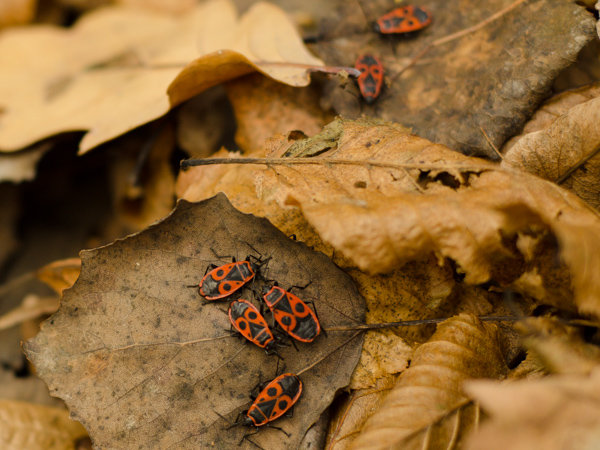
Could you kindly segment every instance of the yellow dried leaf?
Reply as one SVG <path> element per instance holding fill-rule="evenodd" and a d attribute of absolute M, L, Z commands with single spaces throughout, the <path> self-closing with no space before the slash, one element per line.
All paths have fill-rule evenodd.
<path fill-rule="evenodd" d="M 28 23 L 32 20 L 35 14 L 37 5 L 37 0 L 3 0 L 0 4 L 0 28 Z"/>
<path fill-rule="evenodd" d="M 50 135 L 68 131 L 87 130 L 79 148 L 82 152 L 163 115 L 173 107 L 210 87 L 244 74 L 258 70 L 279 81 L 296 86 L 306 86 L 309 82 L 309 70 L 324 64 L 308 52 L 293 25 L 281 9 L 266 3 L 255 4 L 238 20 L 233 3 L 229 0 L 212 0 L 198 5 L 183 16 L 173 17 L 122 7 L 103 8 L 86 15 L 70 29 L 40 26 L 5 31 L 0 38 L 0 105 L 3 111 L 0 127 L 0 150 L 14 151 Z"/>
<path fill-rule="evenodd" d="M 566 188 L 572 191 L 592 206 L 596 208 L 600 207 L 600 156 L 594 156 L 600 146 L 600 133 L 597 126 L 600 116 L 600 92 L 599 87 L 593 86 L 587 89 L 566 93 L 551 101 L 540 110 L 526 129 L 526 133 L 515 139 L 510 143 L 503 162 L 504 166 L 517 167 L 551 181 L 558 181 Z M 590 159 L 584 162 L 585 158 L 590 157 Z M 578 169 L 571 173 L 574 167 Z M 552 113 L 555 118 L 551 121 Z"/>
<path fill-rule="evenodd" d="M 360 449 L 397 448 L 405 448 L 402 443 L 408 438 L 432 425 L 446 415 L 469 401 L 462 391 L 462 383 L 468 379 L 485 377 L 496 378 L 503 377 L 507 370 L 495 336 L 495 325 L 482 325 L 473 315 L 461 314 L 440 324 L 437 330 L 428 342 L 416 349 L 410 368 L 401 374 L 397 384 L 384 400 L 379 410 L 369 418 L 362 432 L 353 443 L 352 448 Z M 440 439 L 448 441 L 455 431 L 451 426 L 448 433 L 440 432 Z M 420 444 L 407 448 L 419 448 L 427 438 L 426 434 L 419 438 Z M 442 448 L 437 445 L 431 448 Z"/>
<path fill-rule="evenodd" d="M 75 282 L 79 276 L 81 268 L 81 262 L 80 258 L 69 258 L 67 259 L 55 261 L 39 269 L 36 273 L 36 277 L 41 281 L 45 283 L 57 293 L 60 294 L 66 289 L 71 287 Z"/>
<path fill-rule="evenodd" d="M 75 449 L 75 442 L 88 435 L 81 424 L 70 419 L 68 411 L 62 409 L 8 400 L 0 400 L 0 446 L 7 450 L 62 450 Z"/>
<path fill-rule="evenodd" d="M 600 371 L 597 367 L 589 377 L 568 375 L 552 376 L 536 380 L 527 380 L 504 383 L 485 381 L 473 381 L 466 384 L 465 390 L 480 402 L 482 407 L 492 418 L 470 439 L 468 449 L 503 450 L 507 449 L 518 450 L 542 449 L 547 450 L 576 449 L 597 449 L 600 442 Z"/>

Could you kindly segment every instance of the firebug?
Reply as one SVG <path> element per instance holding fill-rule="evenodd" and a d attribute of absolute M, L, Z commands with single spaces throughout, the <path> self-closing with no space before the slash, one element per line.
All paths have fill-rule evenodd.
<path fill-rule="evenodd" d="M 397 34 L 408 33 L 420 30 L 432 23 L 432 15 L 426 8 L 418 6 L 408 5 L 394 10 L 378 18 L 374 26 L 376 32 L 383 34 Z"/>
<path fill-rule="evenodd" d="M 383 66 L 379 60 L 374 56 L 370 54 L 361 54 L 356 61 L 355 66 L 361 73 L 358 78 L 358 84 L 362 96 L 369 105 L 374 102 L 380 94 L 382 88 L 384 72 Z"/>

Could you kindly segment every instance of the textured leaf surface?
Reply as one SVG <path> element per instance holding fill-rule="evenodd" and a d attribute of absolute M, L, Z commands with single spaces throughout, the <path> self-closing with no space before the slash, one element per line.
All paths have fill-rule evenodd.
<path fill-rule="evenodd" d="M 551 181 L 561 180 L 561 185 L 572 191 L 596 209 L 600 208 L 600 158 L 597 154 L 597 150 L 600 146 L 600 136 L 597 125 L 600 120 L 600 90 L 596 85 L 588 88 L 566 93 L 551 100 L 539 110 L 525 129 L 525 133 L 510 142 L 502 165 L 517 167 Z M 573 167 L 578 168 L 569 175 Z M 591 158 L 584 162 L 586 156 Z"/>
<path fill-rule="evenodd" d="M 137 447 L 177 448 L 234 447 L 247 431 L 242 426 L 226 430 L 228 424 L 220 415 L 233 423 L 239 411 L 249 406 L 251 389 L 261 382 L 274 378 L 278 359 L 228 333 L 227 304 L 203 304 L 197 290 L 186 287 L 199 282 L 209 263 L 225 262 L 213 253 L 243 257 L 256 251 L 273 258 L 265 268 L 265 276 L 278 281 L 283 287 L 311 283 L 301 294 L 304 299 L 314 301 L 323 327 L 350 326 L 364 320 L 364 303 L 351 280 L 327 258 L 288 238 L 263 219 L 238 213 L 222 194 L 197 205 L 181 202 L 175 212 L 162 222 L 139 234 L 99 249 L 82 252 L 82 272 L 74 287 L 65 291 L 60 310 L 45 323 L 40 334 L 26 345 L 27 354 L 54 394 L 64 399 L 74 416 L 86 426 L 95 445 L 108 448 Z M 288 346 L 280 350 L 287 371 L 299 374 L 305 387 L 292 419 L 280 419 L 277 424 L 291 434 L 290 439 L 273 429 L 265 428 L 251 438 L 264 448 L 295 448 L 332 399 L 337 390 L 347 385 L 360 353 L 362 338 L 352 331 L 320 335 L 313 344 L 299 344 L 299 352 Z M 247 290 L 239 294 L 251 301 L 252 293 Z M 257 281 L 254 287 L 260 290 L 261 282 Z"/>
<path fill-rule="evenodd" d="M 420 432 L 432 425 L 445 415 L 469 401 L 462 390 L 462 383 L 471 378 L 502 378 L 507 370 L 497 341 L 495 326 L 483 325 L 473 316 L 464 314 L 451 318 L 439 325 L 437 330 L 430 340 L 416 349 L 410 367 L 400 375 L 398 382 L 385 398 L 377 412 L 370 417 L 359 436 L 353 443 L 351 448 L 358 449 L 402 448 L 422 448 L 429 439 L 426 430 L 413 441 L 413 434 Z M 440 432 L 439 441 L 433 444 L 432 448 L 443 448 L 457 432 L 451 425 L 445 432 Z M 460 427 L 467 427 L 470 423 L 461 423 Z M 411 442 L 408 447 L 406 438 L 410 438 Z"/>
<path fill-rule="evenodd" d="M 595 36 L 595 20 L 591 14 L 573 2 L 536 0 L 522 2 L 515 8 L 474 32 L 434 48 L 412 67 L 400 75 L 399 73 L 417 53 L 434 41 L 478 24 L 513 4 L 515 0 L 495 0 L 486 2 L 455 0 L 433 0 L 423 3 L 433 14 L 433 24 L 412 38 L 400 37 L 383 38 L 372 31 L 371 22 L 391 8 L 392 2 L 381 0 L 361 3 L 363 8 L 358 8 L 355 2 L 344 2 L 337 17 L 342 20 L 322 22 L 322 40 L 315 45 L 315 50 L 328 64 L 352 65 L 360 53 L 370 52 L 380 56 L 386 72 L 386 87 L 380 98 L 371 106 L 363 104 L 356 90 L 343 92 L 338 86 L 331 92 L 330 97 L 336 111 L 346 117 L 355 117 L 362 113 L 410 126 L 416 134 L 465 153 L 497 157 L 481 130 L 485 131 L 497 147 L 518 131 L 550 89 L 557 74 L 574 60 L 582 47 Z"/>

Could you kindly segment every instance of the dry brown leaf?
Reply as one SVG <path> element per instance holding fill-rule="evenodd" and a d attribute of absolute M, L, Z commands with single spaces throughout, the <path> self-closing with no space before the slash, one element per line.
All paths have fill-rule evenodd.
<path fill-rule="evenodd" d="M 331 420 L 329 428 L 329 434 L 327 437 L 327 450 L 342 450 L 348 448 L 363 427 L 365 422 L 374 412 L 378 410 L 383 400 L 396 383 L 398 376 L 388 376 L 379 379 L 375 385 L 371 388 L 355 390 L 350 395 L 338 409 L 336 416 Z M 369 341 L 367 337 L 365 344 Z"/>
<path fill-rule="evenodd" d="M 0 444 L 3 449 L 12 450 L 62 450 L 75 449 L 75 442 L 79 439 L 85 437 L 87 433 L 81 424 L 70 419 L 68 411 L 62 409 L 8 400 L 0 400 Z"/>
<path fill-rule="evenodd" d="M 372 53 L 379 56 L 385 68 L 386 86 L 378 100 L 372 105 L 366 105 L 356 93 L 336 86 L 329 96 L 336 112 L 345 117 L 357 117 L 361 114 L 401 123 L 412 128 L 416 134 L 469 155 L 484 155 L 494 159 L 498 158 L 481 129 L 497 147 L 520 129 L 546 95 L 558 73 L 572 63 L 583 46 L 593 39 L 597 39 L 594 15 L 572 1 L 520 0 L 429 0 L 424 4 L 433 14 L 433 24 L 409 39 L 394 37 L 387 39 L 373 32 L 372 22 L 390 9 L 395 2 L 382 0 L 362 1 L 360 9 L 355 1 L 339 3 L 336 18 L 318 24 L 323 37 L 311 48 L 329 64 L 351 65 L 361 53 Z M 435 42 L 441 42 L 408 69 L 404 70 L 416 55 Z M 457 39 L 445 39 L 479 24 L 483 26 Z M 516 6 L 502 14 L 511 4 Z"/>
<path fill-rule="evenodd" d="M 31 21 L 35 15 L 37 4 L 37 0 L 3 0 L 0 4 L 0 28 L 25 24 Z"/>
<path fill-rule="evenodd" d="M 600 207 L 600 156 L 594 156 L 600 146 L 600 135 L 597 124 L 600 119 L 600 89 L 597 85 L 585 89 L 563 94 L 552 100 L 534 117 L 522 136 L 513 139 L 506 151 L 503 166 L 517 167 L 551 181 L 558 181 L 566 188 L 572 191 L 596 209 Z M 593 157 L 583 164 L 584 159 L 591 156 Z M 569 173 L 573 168 L 577 168 L 570 176 Z M 555 119 L 551 120 L 549 115 L 555 115 Z"/>
<path fill-rule="evenodd" d="M 576 62 L 562 71 L 553 83 L 553 92 L 561 92 L 595 83 L 600 80 L 600 40 L 594 39 L 585 46 L 579 54 Z M 593 3 L 598 0 L 592 0 Z"/>
<path fill-rule="evenodd" d="M 75 282 L 79 276 L 81 268 L 81 262 L 80 258 L 67 258 L 69 259 L 60 260 L 46 265 L 36 271 L 36 277 L 41 281 L 45 283 L 59 295 L 66 289 L 71 287 Z"/>
<path fill-rule="evenodd" d="M 276 134 L 284 134 L 292 130 L 299 130 L 308 135 L 317 134 L 325 124 L 333 120 L 333 115 L 323 111 L 319 104 L 319 94 L 316 89 L 310 87 L 299 89 L 284 85 L 259 75 L 251 75 L 229 82 L 226 86 L 228 95 L 234 110 L 237 124 L 236 141 L 240 148 L 246 151 L 263 148 L 266 140 Z"/>
<path fill-rule="evenodd" d="M 600 443 L 600 371 L 597 367 L 589 376 L 552 376 L 537 380 L 527 380 L 504 383 L 485 381 L 473 381 L 466 384 L 465 390 L 480 402 L 482 407 L 492 418 L 483 426 L 479 432 L 472 437 L 467 448 L 471 449 L 502 450 L 528 450 L 536 448 L 547 450 L 576 449 L 595 449 Z"/>
<path fill-rule="evenodd" d="M 278 200 L 281 205 L 297 206 L 322 239 L 344 254 L 363 270 L 372 273 L 388 272 L 409 262 L 434 254 L 442 261 L 447 258 L 454 260 L 465 274 L 465 282 L 475 284 L 491 281 L 509 286 L 528 272 L 535 273 L 537 278 L 527 284 L 539 281 L 544 287 L 542 301 L 573 310 L 571 282 L 575 290 L 575 302 L 582 312 L 600 314 L 600 279 L 593 275 L 600 267 L 600 220 L 597 214 L 570 193 L 553 184 L 519 171 L 505 169 L 478 159 L 468 158 L 406 132 L 394 125 L 368 122 L 337 121 L 337 126 L 342 129 L 340 136 L 320 158 L 279 160 L 267 170 L 254 171 L 256 189 L 264 202 Z M 282 139 L 271 151 L 270 156 L 282 155 L 291 144 Z M 571 273 L 557 265 L 552 253 L 559 253 Z M 538 259 L 537 254 L 548 255 Z"/>
<path fill-rule="evenodd" d="M 43 405 L 47 406 L 58 407 L 64 409 L 64 403 L 60 400 L 50 396 L 48 389 L 45 383 L 35 375 L 30 375 L 26 377 L 16 376 L 13 371 L 5 369 L 0 369 L 0 399 L 18 401 Z"/>
<path fill-rule="evenodd" d="M 310 344 L 298 344 L 300 352 L 289 346 L 277 350 L 285 360 L 286 371 L 297 373 L 305 385 L 293 418 L 280 419 L 277 424 L 291 434 L 288 438 L 276 430 L 265 427 L 251 439 L 266 449 L 296 448 L 306 432 L 331 402 L 337 390 L 347 386 L 360 354 L 363 338 L 351 328 L 364 321 L 364 303 L 351 279 L 325 256 L 287 237 L 264 220 L 237 212 L 222 194 L 198 204 L 181 203 L 168 218 L 140 233 L 98 249 L 82 252 L 82 273 L 75 285 L 64 293 L 59 311 L 45 322 L 39 334 L 25 345 L 26 353 L 36 366 L 39 376 L 47 382 L 53 394 L 64 399 L 74 416 L 83 422 L 98 447 L 121 448 L 133 442 L 144 447 L 204 448 L 212 443 L 221 449 L 235 446 L 247 431 L 244 427 L 228 428 L 241 410 L 249 407 L 251 390 L 259 383 L 274 378 L 278 365 L 276 357 L 255 346 L 246 345 L 227 331 L 230 326 L 225 303 L 204 303 L 197 290 L 188 287 L 199 282 L 208 265 L 230 259 L 215 255 L 259 255 L 273 257 L 263 269 L 265 277 L 276 279 L 284 287 L 310 284 L 302 292 L 303 299 L 314 300 L 323 328 L 341 327 L 346 330 L 323 334 Z M 252 286 L 240 292 L 241 297 L 253 299 L 252 288 L 260 292 L 267 282 L 256 278 Z M 247 441 L 244 448 L 254 448 Z"/>
<path fill-rule="evenodd" d="M 516 324 L 516 328 L 524 335 L 523 340 L 524 345 L 542 362 L 545 369 L 550 373 L 573 375 L 588 375 L 593 370 L 600 365 L 600 348 L 583 340 L 580 329 L 567 326 L 548 318 L 538 317 L 528 319 L 520 323 Z"/>
<path fill-rule="evenodd" d="M 507 370 L 497 341 L 495 325 L 482 325 L 473 315 L 461 314 L 440 324 L 430 340 L 416 349 L 410 367 L 400 375 L 397 384 L 384 400 L 379 410 L 368 419 L 361 433 L 353 443 L 351 448 L 362 449 L 395 448 L 422 448 L 423 443 L 428 440 L 427 428 L 453 410 L 468 402 L 462 390 L 463 381 L 473 378 L 502 378 Z M 449 443 L 458 432 L 452 424 L 448 424 L 444 432 L 439 431 L 439 441 L 435 443 L 430 442 L 431 448 L 443 448 L 442 442 Z M 469 422 L 457 425 L 461 428 L 469 427 Z M 407 437 L 412 441 L 410 447 L 405 446 Z M 414 434 L 422 432 L 415 441 Z"/>
<path fill-rule="evenodd" d="M 83 152 L 164 114 L 171 108 L 210 87 L 244 74 L 258 70 L 280 81 L 296 86 L 305 86 L 309 83 L 308 66 L 322 66 L 322 62 L 307 51 L 289 19 L 278 7 L 265 3 L 257 3 L 239 20 L 231 0 L 212 0 L 198 5 L 195 9 L 178 18 L 120 7 L 104 8 L 88 14 L 69 30 L 42 26 L 6 31 L 0 38 L 0 98 L 3 114 L 0 123 L 0 150 L 15 151 L 47 136 L 67 131 L 89 130 L 79 146 Z"/>

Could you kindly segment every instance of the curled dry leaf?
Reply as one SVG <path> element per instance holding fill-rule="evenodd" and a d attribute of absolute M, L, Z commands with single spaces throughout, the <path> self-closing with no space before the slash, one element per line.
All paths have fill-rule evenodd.
<path fill-rule="evenodd" d="M 58 312 L 44 323 L 37 337 L 25 345 L 26 352 L 53 394 L 64 399 L 74 416 L 86 426 L 97 447 L 120 448 L 134 443 L 143 447 L 203 448 L 212 445 L 223 448 L 235 446 L 247 431 L 244 427 L 227 428 L 241 410 L 249 407 L 251 390 L 259 383 L 274 378 L 278 364 L 277 358 L 250 344 L 246 345 L 228 331 L 227 303 L 205 303 L 196 290 L 187 286 L 199 283 L 209 263 L 226 263 L 228 258 L 215 255 L 233 255 L 240 259 L 249 254 L 271 258 L 262 268 L 265 278 L 277 280 L 282 287 L 311 284 L 300 294 L 306 301 L 313 300 L 324 328 L 336 326 L 347 328 L 364 321 L 364 303 L 351 279 L 326 257 L 289 238 L 262 219 L 239 213 L 222 194 L 198 204 L 180 202 L 171 216 L 141 233 L 96 250 L 82 252 L 82 273 L 73 287 L 65 292 Z M 287 371 L 299 374 L 305 386 L 292 419 L 279 419 L 277 425 L 291 435 L 287 438 L 278 431 L 265 426 L 251 440 L 264 448 L 296 448 L 309 428 L 329 405 L 338 389 L 347 386 L 360 354 L 362 339 L 358 332 L 350 330 L 320 335 L 312 344 L 299 344 L 299 353 L 292 346 L 279 349 Z M 268 282 L 257 279 L 251 287 L 241 292 L 238 298 L 253 299 L 252 289 L 260 290 Z"/>
<path fill-rule="evenodd" d="M 588 88 L 562 94 L 555 99 L 551 100 L 533 117 L 524 134 L 512 140 L 506 148 L 503 165 L 520 168 L 543 178 L 558 182 L 566 188 L 572 191 L 596 209 L 600 207 L 600 157 L 597 152 L 600 147 L 600 134 L 597 125 L 600 120 L 600 89 L 597 85 Z"/>
<path fill-rule="evenodd" d="M 79 276 L 81 269 L 81 262 L 80 258 L 70 258 L 62 260 L 55 261 L 42 267 L 36 271 L 36 276 L 38 279 L 46 284 L 58 294 L 62 294 L 64 290 L 71 287 L 75 282 Z"/>
<path fill-rule="evenodd" d="M 0 400 L 0 444 L 4 449 L 17 450 L 25 449 L 32 450 L 60 450 L 75 449 L 75 441 L 88 435 L 82 425 L 69 418 L 69 412 L 63 409 L 8 400 Z"/>
<path fill-rule="evenodd" d="M 435 254 L 441 262 L 450 258 L 459 266 L 468 284 L 478 284 L 490 281 L 509 286 L 528 273 L 535 274 L 545 302 L 573 310 L 571 282 L 575 291 L 575 303 L 583 312 L 600 314 L 600 279 L 594 275 L 600 267 L 600 217 L 576 197 L 560 187 L 523 172 L 501 168 L 494 164 L 467 157 L 408 133 L 394 124 L 374 125 L 368 122 L 338 121 L 336 126 L 342 129 L 340 136 L 321 157 L 265 160 L 271 167 L 256 176 L 256 189 L 283 205 L 297 207 L 323 240 L 348 257 L 362 270 L 373 274 L 389 272 L 409 262 Z M 535 255 L 549 251 L 559 253 L 569 271 L 562 267 L 559 275 L 556 270 L 556 258 L 538 260 Z M 290 145 L 286 139 L 273 146 L 270 156 L 282 156 Z"/>
<path fill-rule="evenodd" d="M 353 443 L 351 448 L 359 449 L 400 448 L 422 448 L 423 442 L 428 439 L 427 428 L 447 414 L 467 403 L 469 401 L 461 389 L 464 381 L 473 378 L 502 378 L 507 371 L 496 337 L 496 329 L 494 325 L 483 325 L 473 315 L 461 314 L 440 324 L 430 340 L 416 349 L 410 367 L 400 375 L 397 385 L 392 389 L 381 405 L 378 411 L 369 418 L 361 433 Z M 455 421 L 450 421 L 443 430 L 438 430 L 439 441 L 430 448 L 443 448 L 460 431 L 455 429 Z M 461 422 L 459 428 L 469 427 L 469 423 Z M 405 446 L 408 438 L 411 446 Z"/>
<path fill-rule="evenodd" d="M 0 103 L 3 113 L 0 123 L 0 150 L 15 151 L 50 135 L 70 131 L 88 131 L 80 145 L 82 152 L 163 115 L 172 107 L 215 85 L 239 76 L 258 70 L 279 81 L 296 86 L 306 86 L 309 82 L 308 70 L 324 64 L 308 52 L 287 16 L 278 7 L 264 3 L 255 4 L 242 18 L 237 18 L 235 8 L 230 0 L 211 0 L 198 5 L 185 15 L 174 17 L 121 7 L 103 8 L 86 15 L 70 29 L 41 26 L 5 31 L 0 38 Z"/>
<path fill-rule="evenodd" d="M 579 375 L 588 375 L 592 370 L 600 365 L 600 349 L 595 345 L 585 342 L 579 328 L 570 327 L 548 318 L 538 317 L 528 319 L 515 325 L 523 335 L 523 343 L 543 364 L 544 368 L 551 373 Z"/>
<path fill-rule="evenodd" d="M 491 417 L 468 443 L 467 449 L 477 449 L 502 450 L 506 449 L 527 450 L 534 448 L 541 448 L 549 450 L 597 448 L 600 441 L 600 389 L 600 371 L 597 367 L 589 377 L 569 375 L 552 376 L 537 380 L 525 380 L 508 383 L 502 383 L 487 381 L 470 381 L 464 388 L 470 395 L 480 402 L 482 407 Z"/>

